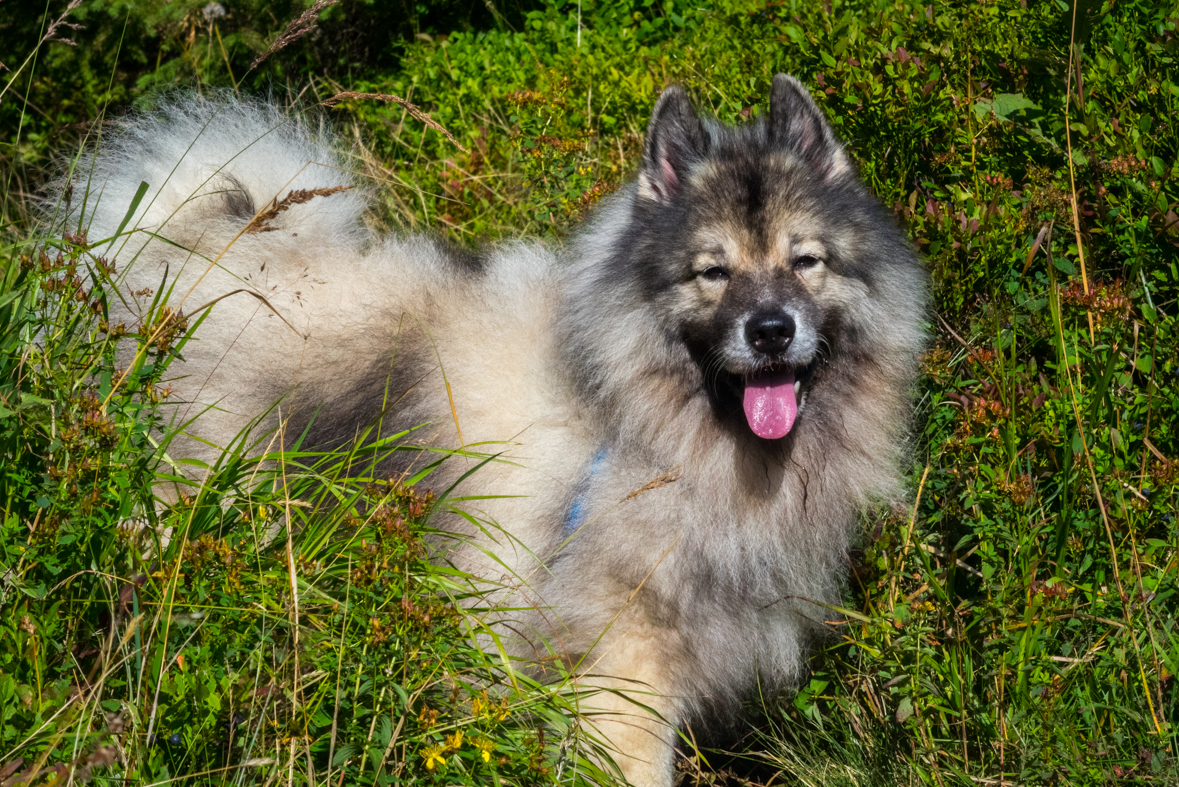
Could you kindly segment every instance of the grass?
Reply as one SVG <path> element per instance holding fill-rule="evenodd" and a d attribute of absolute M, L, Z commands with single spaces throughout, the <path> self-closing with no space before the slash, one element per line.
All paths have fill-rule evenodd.
<path fill-rule="evenodd" d="M 299 450 L 265 453 L 271 436 L 243 434 L 234 450 L 201 471 L 201 485 L 169 507 L 152 500 L 152 484 L 179 478 L 161 461 L 175 429 L 159 421 L 153 404 L 166 398 L 167 366 L 180 354 L 195 324 L 158 332 L 159 319 L 129 331 L 104 322 L 104 293 L 81 282 L 79 268 L 102 265 L 85 242 L 64 240 L 59 251 L 41 248 L 19 258 L 5 296 L 5 336 L 13 338 L 6 387 L 5 560 L 5 668 L 0 678 L 5 736 L 4 783 L 42 783 L 56 775 L 87 782 L 101 768 L 116 767 L 120 777 L 153 784 L 183 776 L 221 783 L 242 783 L 294 773 L 314 784 L 341 780 L 387 783 L 443 772 L 475 782 L 532 783 L 559 768 L 576 784 L 595 769 L 582 756 L 585 738 L 575 726 L 579 697 L 555 663 L 540 682 L 472 643 L 491 634 L 480 626 L 484 608 L 467 577 L 426 554 L 432 512 L 462 502 L 424 488 L 434 467 L 454 455 L 426 456 L 416 477 L 387 479 L 362 470 L 403 447 L 399 436 L 325 455 Z M 130 342 L 138 361 L 128 369 L 118 369 L 118 345 Z"/>
<path fill-rule="evenodd" d="M 161 508 L 150 493 L 168 446 L 151 430 L 187 326 L 147 351 L 124 379 L 115 346 L 146 342 L 140 326 L 104 326 L 104 291 L 88 282 L 101 265 L 84 238 L 40 238 L 31 216 L 53 155 L 70 152 L 77 129 L 111 101 L 149 105 L 154 87 L 172 82 L 250 91 L 288 82 L 307 105 L 344 91 L 392 94 L 417 104 L 459 140 L 465 151 L 394 103 L 353 100 L 327 112 L 357 144 L 355 164 L 382 187 L 374 224 L 442 229 L 460 242 L 518 234 L 561 235 L 634 168 L 653 97 L 665 81 L 683 82 L 701 105 L 727 122 L 759 110 L 775 70 L 797 73 L 821 101 L 872 189 L 893 209 L 934 272 L 937 311 L 917 402 L 908 509 L 866 512 L 862 545 L 852 557 L 847 601 L 797 694 L 759 699 L 737 737 L 683 758 L 685 784 L 1166 784 L 1178 781 L 1179 563 L 1179 164 L 1176 14 L 1152 3 L 991 2 L 947 5 L 860 0 L 826 4 L 543 3 L 465 19 L 423 4 L 406 32 L 376 54 L 347 32 L 381 13 L 362 3 L 327 9 L 315 33 L 248 68 L 302 8 L 242 2 L 230 18 L 207 20 L 197 5 L 83 5 L 77 47 L 41 38 L 40 14 L 22 8 L 0 32 L 0 60 L 14 70 L 0 102 L 4 175 L 0 377 L 3 530 L 0 563 L 0 785 L 49 771 L 95 782 L 536 783 L 579 781 L 589 774 L 575 696 L 563 676 L 537 683 L 468 643 L 479 620 L 456 611 L 470 584 L 423 551 L 431 507 L 429 474 L 406 484 L 342 471 L 398 444 L 323 456 L 294 450 L 269 465 L 227 454 L 194 496 Z"/>

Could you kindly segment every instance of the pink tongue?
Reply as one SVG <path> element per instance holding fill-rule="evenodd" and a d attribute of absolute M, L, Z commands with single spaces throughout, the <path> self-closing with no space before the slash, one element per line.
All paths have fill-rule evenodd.
<path fill-rule="evenodd" d="M 744 408 L 750 428 L 758 436 L 764 439 L 778 439 L 786 435 L 792 428 L 797 412 L 797 403 L 794 389 L 795 375 L 793 370 L 788 371 L 763 373 L 747 378 L 744 396 Z"/>

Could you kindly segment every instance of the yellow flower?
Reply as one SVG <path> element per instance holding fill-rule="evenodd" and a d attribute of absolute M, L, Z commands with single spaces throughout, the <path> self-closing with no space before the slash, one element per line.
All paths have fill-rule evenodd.
<path fill-rule="evenodd" d="M 494 748 L 494 743 L 488 739 L 477 739 L 471 742 L 480 752 L 484 762 L 489 762 L 491 754 Z"/>
<path fill-rule="evenodd" d="M 462 745 L 464 733 L 461 729 L 456 731 L 453 735 L 447 737 L 446 742 L 446 746 L 451 749 L 457 751 Z"/>
<path fill-rule="evenodd" d="M 444 755 L 448 748 L 444 745 L 437 745 L 426 749 L 422 754 L 426 761 L 426 766 L 428 770 L 433 770 L 436 764 L 445 766 L 446 761 Z"/>

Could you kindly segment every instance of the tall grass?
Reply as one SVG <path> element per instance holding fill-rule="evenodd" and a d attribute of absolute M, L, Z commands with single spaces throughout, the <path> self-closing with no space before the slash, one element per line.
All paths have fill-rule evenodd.
<path fill-rule="evenodd" d="M 202 321 L 170 307 L 163 287 L 138 325 L 112 324 L 109 307 L 118 273 L 102 252 L 111 238 L 48 237 L 35 229 L 8 242 L 0 301 L 3 346 L 0 406 L 3 446 L 3 651 L 0 662 L 0 784 L 62 783 L 399 783 L 436 780 L 467 784 L 610 783 L 609 752 L 584 728 L 580 704 L 591 692 L 576 685 L 560 659 L 541 659 L 536 667 L 516 664 L 495 646 L 501 633 L 491 623 L 511 614 L 487 602 L 488 587 L 446 562 L 448 536 L 430 524 L 443 511 L 471 517 L 452 489 L 430 490 L 431 473 L 444 462 L 468 461 L 476 467 L 494 457 L 466 452 L 425 452 L 412 475 L 381 475 L 392 454 L 412 450 L 402 433 L 377 439 L 361 432 L 350 445 L 326 453 L 304 450 L 300 436 L 245 430 L 212 465 L 169 457 L 169 445 L 189 424 L 176 422 L 172 386 L 187 344 Z"/>
<path fill-rule="evenodd" d="M 849 593 L 797 694 L 755 701 L 746 733 L 681 759 L 685 784 L 1164 784 L 1177 782 L 1179 484 L 1179 192 L 1175 13 L 1155 3 L 855 3 L 543 4 L 509 26 L 437 29 L 396 45 L 396 61 L 336 63 L 314 46 L 291 45 L 246 79 L 249 63 L 289 17 L 260 2 L 235 8 L 235 19 L 156 26 L 162 56 L 113 74 L 114 93 L 182 74 L 200 86 L 289 76 L 310 103 L 344 91 L 394 94 L 422 106 L 463 144 L 465 152 L 394 105 L 353 100 L 332 111 L 356 144 L 356 164 L 383 186 L 378 224 L 440 228 L 462 242 L 517 233 L 560 235 L 633 168 L 654 94 L 669 79 L 685 83 L 701 105 L 728 122 L 757 112 L 775 70 L 804 78 L 846 141 L 870 187 L 893 209 L 933 269 L 937 301 L 915 422 L 909 508 L 866 513 L 862 547 L 850 557 Z M 423 487 L 341 472 L 370 454 L 281 454 L 269 466 L 228 454 L 193 497 L 161 509 L 150 495 L 166 440 L 151 429 L 172 346 L 112 393 L 115 341 L 141 341 L 137 326 L 102 329 L 102 290 L 73 282 L 98 265 L 84 239 L 39 239 L 24 218 L 47 153 L 98 106 L 70 105 L 52 91 L 100 61 L 80 33 L 77 51 L 55 43 L 43 73 L 36 58 L 4 97 L 6 182 L 5 229 L 0 437 L 4 442 L 4 551 L 0 592 L 0 769 L 70 768 L 151 780 L 512 782 L 582 779 L 574 696 L 562 677 L 540 685 L 470 645 L 469 584 L 421 551 Z M 364 11 L 360 5 L 321 20 L 329 39 Z M 5 43 L 0 61 L 22 63 L 30 39 Z"/>

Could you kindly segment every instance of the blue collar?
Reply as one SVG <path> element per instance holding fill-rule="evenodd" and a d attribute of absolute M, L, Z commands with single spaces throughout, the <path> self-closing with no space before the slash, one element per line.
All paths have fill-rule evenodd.
<path fill-rule="evenodd" d="M 573 500 L 568 511 L 565 523 L 565 533 L 567 537 L 573 535 L 585 522 L 588 516 L 589 503 L 588 499 L 590 488 L 595 477 L 599 475 L 605 463 L 608 453 L 608 448 L 602 447 L 592 461 L 588 470 L 578 482 Z"/>

